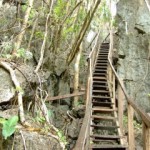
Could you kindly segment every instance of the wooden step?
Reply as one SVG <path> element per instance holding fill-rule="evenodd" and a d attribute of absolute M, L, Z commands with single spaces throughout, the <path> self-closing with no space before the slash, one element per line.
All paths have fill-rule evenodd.
<path fill-rule="evenodd" d="M 103 99 L 110 99 L 111 97 L 106 96 L 102 96 L 92 95 L 92 98 L 96 98 Z"/>
<path fill-rule="evenodd" d="M 99 144 L 101 145 L 95 144 L 91 144 L 89 149 L 87 150 L 126 150 L 127 147 L 122 145 L 103 145 Z"/>
<path fill-rule="evenodd" d="M 94 107 L 93 106 L 92 111 L 103 112 L 113 112 L 118 110 L 116 109 L 111 109 L 98 107 Z"/>
<path fill-rule="evenodd" d="M 96 63 L 96 66 L 108 66 L 108 63 L 104 62 L 105 63 Z"/>
<path fill-rule="evenodd" d="M 107 74 L 105 73 L 95 73 L 94 71 L 93 75 L 103 76 L 107 76 Z"/>
<path fill-rule="evenodd" d="M 100 68 L 96 69 L 93 71 L 100 72 L 104 72 L 102 71 L 106 72 L 107 70 L 107 68 L 98 69 Z"/>
<path fill-rule="evenodd" d="M 99 63 L 107 63 L 108 64 L 108 59 L 106 57 L 105 60 L 101 60 L 101 57 L 100 60 L 99 60 L 99 57 L 97 57 L 97 59 L 96 59 L 96 63 L 98 63 L 98 61 L 100 61 L 101 60 L 102 62 Z M 104 62 L 103 61 L 104 61 Z"/>
<path fill-rule="evenodd" d="M 101 53 L 102 51 L 105 52 L 109 52 L 109 49 L 106 47 L 101 47 L 100 50 Z"/>
<path fill-rule="evenodd" d="M 107 90 L 94 90 L 91 92 L 96 93 L 111 93 Z"/>
<path fill-rule="evenodd" d="M 97 85 L 98 84 L 93 84 L 93 87 L 102 88 L 104 88 L 108 89 L 108 86 L 106 85 L 99 85 L 101 84 Z"/>
<path fill-rule="evenodd" d="M 107 66 L 97 66 L 96 64 L 95 69 L 104 69 L 102 68 L 107 69 Z"/>
<path fill-rule="evenodd" d="M 114 103 L 110 102 L 104 102 L 92 101 L 92 103 L 95 107 L 95 105 L 98 106 L 108 107 L 112 107 L 113 104 L 114 106 Z"/>
<path fill-rule="evenodd" d="M 108 57 L 108 54 L 101 54 L 101 53 L 97 56 L 100 57 Z"/>
<path fill-rule="evenodd" d="M 102 79 L 106 80 L 106 77 L 102 77 L 98 76 L 95 77 L 94 75 L 93 79 Z"/>
<path fill-rule="evenodd" d="M 116 120 L 117 118 L 109 116 L 101 116 L 97 115 L 93 115 L 90 117 L 94 119 L 105 120 Z"/>
<path fill-rule="evenodd" d="M 105 62 L 103 63 L 96 63 L 96 65 L 107 65 L 109 64 Z"/>
<path fill-rule="evenodd" d="M 107 81 L 101 81 L 93 80 L 93 83 L 107 83 Z"/>
<path fill-rule="evenodd" d="M 109 52 L 107 51 L 101 51 L 97 54 L 99 55 L 100 54 L 107 54 L 107 56 Z"/>
<path fill-rule="evenodd" d="M 109 135 L 104 135 L 94 134 L 89 136 L 92 138 L 95 138 L 109 140 L 116 140 L 122 138 L 123 138 L 123 136 Z"/>
<path fill-rule="evenodd" d="M 91 127 L 96 128 L 103 130 L 113 130 L 119 128 L 119 126 L 108 126 L 96 125 L 90 125 Z"/>

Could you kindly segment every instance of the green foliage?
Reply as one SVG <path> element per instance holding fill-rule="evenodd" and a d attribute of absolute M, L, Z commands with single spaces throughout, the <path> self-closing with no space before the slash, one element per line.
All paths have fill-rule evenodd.
<path fill-rule="evenodd" d="M 11 41 L 3 41 L 0 46 L 1 51 L 1 55 L 0 53 L 1 57 L 5 58 L 9 58 L 7 59 L 11 58 L 11 55 L 10 54 L 12 50 L 13 46 Z"/>
<path fill-rule="evenodd" d="M 7 119 L 1 118 L 0 119 L 0 124 L 3 124 L 6 120 Z"/>
<path fill-rule="evenodd" d="M 58 136 L 61 141 L 66 145 L 67 143 L 66 138 L 63 134 L 63 132 L 59 130 L 57 133 Z"/>
<path fill-rule="evenodd" d="M 54 115 L 53 110 L 48 110 L 48 114 L 49 118 L 54 118 Z"/>
<path fill-rule="evenodd" d="M 16 86 L 15 92 L 21 92 L 19 93 L 24 94 L 24 92 L 22 88 L 18 86 L 17 88 Z"/>
<path fill-rule="evenodd" d="M 35 18 L 37 11 L 35 9 L 31 9 L 30 16 L 29 14 L 29 19 L 31 19 Z"/>
<path fill-rule="evenodd" d="M 25 53 L 25 49 L 23 48 L 21 48 L 17 50 L 17 54 L 16 55 L 18 58 L 23 57 L 24 57 Z"/>
<path fill-rule="evenodd" d="M 16 55 L 18 58 L 22 58 L 26 60 L 30 60 L 33 56 L 33 54 L 29 51 L 25 50 L 24 48 L 20 48 L 19 50 L 18 48 Z"/>
<path fill-rule="evenodd" d="M 21 7 L 23 12 L 25 12 L 28 6 L 26 5 L 22 5 L 22 7 Z"/>
<path fill-rule="evenodd" d="M 140 130 L 142 128 L 142 124 L 139 123 L 135 120 L 133 120 L 133 123 L 134 127 L 136 130 Z M 128 117 L 124 115 L 123 118 L 123 123 L 125 127 L 127 126 L 128 122 Z"/>
<path fill-rule="evenodd" d="M 9 119 L 4 121 L 3 119 L 3 122 L 2 125 L 3 123 L 2 134 L 6 140 L 9 136 L 10 136 L 15 132 L 15 128 L 17 124 L 19 119 L 18 120 L 18 116 L 14 116 Z"/>
<path fill-rule="evenodd" d="M 105 0 L 100 8 L 100 10 L 101 14 L 100 19 L 105 23 L 110 21 L 111 17 L 110 11 L 107 5 L 106 6 L 106 2 Z"/>
<path fill-rule="evenodd" d="M 65 12 L 66 8 L 65 10 L 66 2 L 63 0 L 57 0 L 57 2 L 54 8 L 54 15 L 56 19 L 57 20 L 58 19 L 60 19 L 67 13 Z"/>
<path fill-rule="evenodd" d="M 107 3 L 107 0 L 102 0 L 100 6 L 96 12 L 95 16 L 94 17 L 91 25 L 92 29 L 97 30 L 101 24 L 103 27 L 106 23 L 110 23 L 111 21 L 111 15 L 110 10 Z"/>
<path fill-rule="evenodd" d="M 35 37 L 38 38 L 39 38 L 43 39 L 44 37 L 44 33 L 40 31 L 36 31 L 35 33 Z"/>

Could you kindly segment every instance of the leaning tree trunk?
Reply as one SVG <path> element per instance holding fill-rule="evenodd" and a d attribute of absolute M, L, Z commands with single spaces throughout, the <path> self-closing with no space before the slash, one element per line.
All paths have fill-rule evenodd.
<path fill-rule="evenodd" d="M 34 0 L 28 0 L 28 6 L 26 11 L 25 14 L 23 22 L 20 33 L 19 34 L 17 37 L 16 44 L 15 42 L 15 47 L 12 53 L 15 55 L 16 54 L 18 49 L 20 48 L 22 41 L 24 35 L 26 30 L 29 17 L 31 10 L 32 9 Z"/>
<path fill-rule="evenodd" d="M 74 93 L 80 92 L 79 91 L 79 79 L 80 65 L 80 60 L 82 52 L 82 43 L 80 46 L 80 49 L 76 57 L 76 59 L 74 67 Z M 73 107 L 76 107 L 79 103 L 79 99 L 77 95 L 76 97 L 74 97 Z"/>

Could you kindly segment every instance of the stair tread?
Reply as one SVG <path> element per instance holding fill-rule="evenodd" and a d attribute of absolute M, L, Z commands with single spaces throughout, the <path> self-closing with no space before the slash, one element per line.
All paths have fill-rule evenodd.
<path fill-rule="evenodd" d="M 113 140 L 118 139 L 119 139 L 123 137 L 124 136 L 112 135 L 104 135 L 94 134 L 89 136 L 92 138 L 107 139 L 105 140 L 110 139 L 115 139 Z"/>
<path fill-rule="evenodd" d="M 108 145 L 94 144 L 90 144 L 90 148 L 94 148 L 103 149 L 101 150 L 106 149 L 107 150 L 108 149 L 112 149 L 113 147 L 113 150 L 115 150 L 119 149 L 120 150 L 120 149 L 124 150 L 128 147 L 124 145 L 112 145 L 106 144 Z"/>
<path fill-rule="evenodd" d="M 101 66 L 96 65 L 95 68 L 107 68 L 107 66 L 105 66 L 99 65 Z"/>
<path fill-rule="evenodd" d="M 108 55 L 109 51 L 101 51 L 97 54 L 100 55 L 101 54 Z"/>
<path fill-rule="evenodd" d="M 106 59 L 98 59 L 98 57 L 96 61 L 98 62 L 99 61 L 103 61 L 108 62 L 108 60 Z"/>
<path fill-rule="evenodd" d="M 91 127 L 98 128 L 105 130 L 110 130 L 119 128 L 119 126 L 110 126 L 98 125 L 90 125 Z"/>
<path fill-rule="evenodd" d="M 98 58 L 105 57 L 106 57 L 107 59 L 108 55 L 100 54 L 99 53 Z"/>
<path fill-rule="evenodd" d="M 107 90 L 93 90 L 93 92 L 104 93 L 111 93 Z"/>
<path fill-rule="evenodd" d="M 95 77 L 94 75 L 93 79 L 106 79 L 106 77 L 102 77 L 98 76 Z"/>
<path fill-rule="evenodd" d="M 102 96 L 92 95 L 92 98 L 96 98 L 103 99 L 110 99 L 111 97 L 106 96 Z"/>
<path fill-rule="evenodd" d="M 92 118 L 105 120 L 116 120 L 117 118 L 116 117 L 106 116 L 93 115 L 90 117 Z"/>
<path fill-rule="evenodd" d="M 95 72 L 92 74 L 97 75 L 102 76 L 100 75 L 106 76 L 108 74 L 104 73 L 95 73 Z"/>
<path fill-rule="evenodd" d="M 93 87 L 97 87 L 104 88 L 108 88 L 108 86 L 106 85 L 95 85 L 94 83 Z"/>
<path fill-rule="evenodd" d="M 100 68 L 94 70 L 96 73 L 97 71 L 100 72 L 105 71 L 106 73 L 107 69 L 108 68 L 98 69 Z"/>
<path fill-rule="evenodd" d="M 96 67 L 98 65 L 103 65 L 107 66 L 109 64 L 105 62 L 103 63 L 96 63 Z"/>
<path fill-rule="evenodd" d="M 110 112 L 117 111 L 117 109 L 111 109 L 110 107 L 110 109 L 98 107 L 93 107 L 92 110 L 95 111 L 104 111 L 108 112 L 106 111 Z"/>
<path fill-rule="evenodd" d="M 100 81 L 94 80 L 93 79 L 93 83 L 107 83 L 107 81 L 102 81 L 98 80 Z"/>

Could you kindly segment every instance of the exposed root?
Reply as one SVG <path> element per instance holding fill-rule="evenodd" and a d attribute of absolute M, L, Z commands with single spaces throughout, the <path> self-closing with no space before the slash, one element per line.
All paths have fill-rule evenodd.
<path fill-rule="evenodd" d="M 14 84 L 16 89 L 17 89 L 18 99 L 19 113 L 19 115 L 21 123 L 24 123 L 25 121 L 24 111 L 23 104 L 22 94 L 21 90 L 18 90 L 22 88 L 21 87 L 19 81 L 18 82 L 17 78 L 15 74 L 15 71 L 11 68 L 7 62 L 1 61 L 0 62 L 0 66 L 1 66 L 10 73 L 11 78 Z"/>

